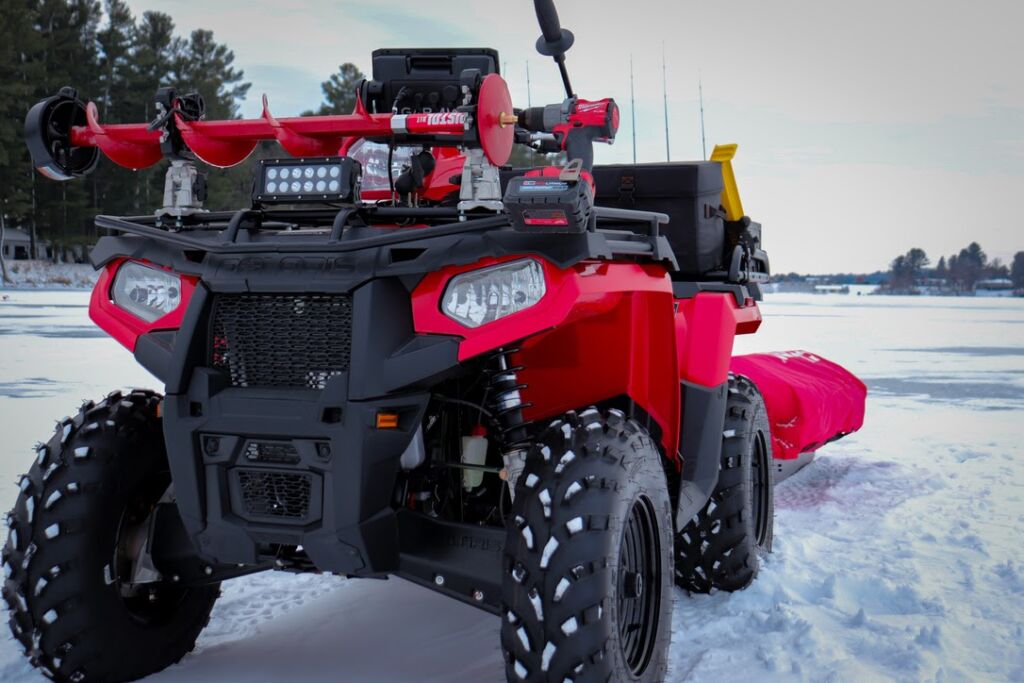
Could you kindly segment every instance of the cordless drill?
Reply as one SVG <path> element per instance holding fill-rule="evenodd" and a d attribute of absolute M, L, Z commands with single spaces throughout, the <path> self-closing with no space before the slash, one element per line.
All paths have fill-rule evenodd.
<path fill-rule="evenodd" d="M 570 97 L 558 104 L 529 108 L 518 112 L 519 137 L 517 141 L 534 146 L 539 152 L 551 153 L 565 151 L 569 162 L 579 159 L 584 170 L 591 171 L 593 164 L 593 142 L 612 143 L 619 126 L 619 109 L 612 98 L 593 101 Z"/>

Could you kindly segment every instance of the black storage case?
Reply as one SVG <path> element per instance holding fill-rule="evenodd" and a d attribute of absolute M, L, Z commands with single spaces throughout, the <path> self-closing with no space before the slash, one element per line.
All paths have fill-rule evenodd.
<path fill-rule="evenodd" d="M 373 68 L 373 80 L 362 85 L 363 101 L 371 113 L 391 112 L 393 104 L 402 113 L 451 111 L 462 104 L 461 77 L 464 70 L 477 69 L 482 76 L 500 72 L 498 51 L 487 48 L 428 48 L 404 49 L 379 49 L 372 52 Z"/>
<path fill-rule="evenodd" d="M 592 168 L 596 187 L 595 205 L 666 213 L 670 216 L 670 223 L 661 227 L 674 251 L 680 270 L 674 277 L 683 279 L 703 276 L 712 271 L 722 271 L 726 240 L 723 213 L 720 209 L 723 182 L 720 162 L 674 162 L 670 163 L 599 165 Z"/>

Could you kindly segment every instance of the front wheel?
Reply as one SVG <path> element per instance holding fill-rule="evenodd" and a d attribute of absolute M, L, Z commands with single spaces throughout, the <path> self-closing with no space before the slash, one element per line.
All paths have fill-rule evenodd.
<path fill-rule="evenodd" d="M 660 453 L 646 430 L 613 409 L 604 415 L 592 408 L 579 414 L 571 413 L 551 424 L 531 452 L 517 485 L 507 534 L 501 636 L 509 681 L 639 681 L 652 683 L 664 680 L 667 670 L 673 590 L 672 569 L 672 510 Z"/>
<path fill-rule="evenodd" d="M 34 666 L 56 681 L 131 681 L 173 665 L 192 649 L 220 591 L 218 585 L 188 588 L 158 575 L 148 553 L 149 519 L 171 484 L 158 410 L 159 395 L 135 390 L 125 396 L 116 391 L 98 404 L 87 403 L 76 417 L 60 422 L 52 440 L 38 448 L 36 462 L 21 480 L 19 497 L 8 517 L 9 535 L 1 557 L 6 577 L 2 591 L 10 613 L 10 628 Z"/>

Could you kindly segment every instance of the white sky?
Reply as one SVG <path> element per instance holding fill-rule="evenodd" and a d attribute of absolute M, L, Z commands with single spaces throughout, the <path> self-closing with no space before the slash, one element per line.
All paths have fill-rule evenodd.
<path fill-rule="evenodd" d="M 578 41 L 567 57 L 575 89 L 583 98 L 615 97 L 624 115 L 616 145 L 597 149 L 597 162 L 632 160 L 628 61 L 633 54 L 637 98 L 636 131 L 639 161 L 665 160 L 661 76 L 662 44 L 667 58 L 672 160 L 696 159 L 701 155 L 697 93 L 698 73 L 703 81 L 708 144 L 739 142 L 736 169 L 746 212 L 763 225 L 774 272 L 858 272 L 884 268 L 895 254 L 920 245 L 936 260 L 977 239 L 990 255 L 1007 259 L 1024 247 L 1024 218 L 1014 200 L 1024 192 L 1024 50 L 1021 43 L 1024 3 L 1019 0 L 716 0 L 672 2 L 664 0 L 559 0 L 562 24 L 575 32 Z M 563 97 L 555 65 L 532 50 L 539 32 L 529 0 L 494 2 L 380 0 L 128 0 L 137 14 L 153 8 L 173 15 L 180 33 L 206 27 L 231 47 L 252 88 L 243 113 L 258 116 L 260 93 L 267 92 L 275 116 L 293 115 L 320 103 L 320 84 L 341 62 L 352 61 L 369 73 L 371 51 L 378 47 L 480 46 L 498 48 L 516 106 L 527 105 L 526 64 L 530 63 L 532 103 L 557 102 Z"/>

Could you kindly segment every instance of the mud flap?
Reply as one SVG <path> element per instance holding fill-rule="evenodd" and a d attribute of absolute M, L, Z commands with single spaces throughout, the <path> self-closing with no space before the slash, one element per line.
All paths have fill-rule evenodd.
<path fill-rule="evenodd" d="M 682 410 L 682 423 L 679 449 L 683 459 L 683 465 L 676 512 L 676 528 L 680 529 L 695 516 L 708 501 L 718 482 L 724 425 L 728 392 L 728 382 L 710 388 L 686 382 L 681 382 Z"/>

